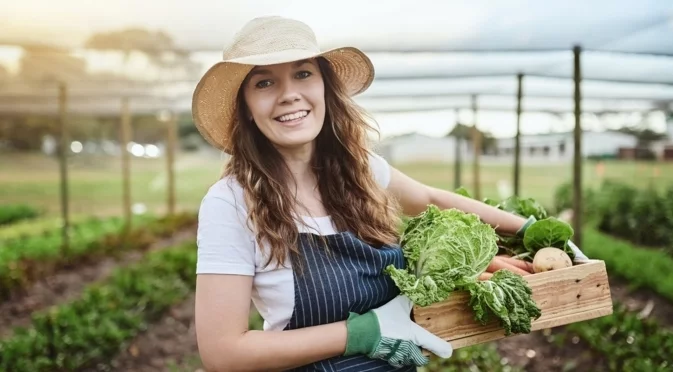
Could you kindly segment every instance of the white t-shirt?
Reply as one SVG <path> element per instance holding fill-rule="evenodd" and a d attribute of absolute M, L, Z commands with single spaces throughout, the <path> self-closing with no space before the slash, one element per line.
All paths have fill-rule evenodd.
<path fill-rule="evenodd" d="M 198 254 L 196 274 L 233 274 L 254 276 L 253 282 L 252 299 L 253 304 L 264 320 L 264 330 L 283 330 L 289 322 L 294 308 L 294 280 L 289 257 L 287 257 L 285 267 L 279 267 L 273 263 L 263 268 L 267 256 L 262 253 L 269 249 L 261 249 L 255 241 L 255 236 L 247 224 L 247 210 L 243 196 L 243 190 L 236 180 L 231 177 L 225 177 L 209 188 L 200 205 L 197 238 Z M 297 224 L 299 231 L 325 235 L 337 233 L 330 217 L 308 217 L 301 217 L 308 226 Z M 371 152 L 370 165 L 374 178 L 382 187 L 387 188 L 390 178 L 390 167 L 386 160 Z"/>

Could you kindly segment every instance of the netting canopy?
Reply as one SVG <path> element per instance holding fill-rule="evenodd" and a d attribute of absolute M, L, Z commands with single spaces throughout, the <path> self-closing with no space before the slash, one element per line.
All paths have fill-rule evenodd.
<path fill-rule="evenodd" d="M 58 112 L 56 80 L 68 83 L 68 110 L 73 113 L 118 114 L 121 96 L 129 97 L 133 112 L 152 112 L 167 109 L 190 112 L 192 91 L 202 73 L 220 58 L 222 45 L 250 18 L 261 15 L 276 14 L 300 19 L 313 27 L 324 48 L 347 44 L 357 46 L 368 52 L 377 70 L 376 79 L 370 90 L 358 98 L 358 102 L 373 112 L 425 111 L 470 108 L 473 95 L 478 96 L 480 110 L 516 111 L 517 74 L 523 74 L 524 110 L 557 113 L 573 112 L 574 46 L 581 47 L 582 109 L 586 112 L 644 112 L 673 110 L 673 2 L 662 0 L 629 1 L 617 0 L 549 2 L 533 1 L 472 1 L 456 2 L 424 1 L 365 4 L 361 1 L 320 4 L 297 2 L 288 5 L 259 0 L 217 9 L 200 0 L 162 6 L 162 12 L 128 12 L 129 22 L 163 30 L 176 40 L 170 45 L 152 44 L 133 50 L 72 45 L 58 49 L 45 49 L 8 32 L 0 42 L 0 64 L 6 65 L 0 71 L 0 113 L 11 114 L 34 113 L 54 114 Z M 93 25 L 99 20 L 109 28 L 114 26 L 104 17 L 129 5 L 123 2 L 102 6 L 78 4 L 75 14 Z M 12 5 L 20 16 L 23 2 Z M 58 36 L 58 25 L 52 32 Z"/>

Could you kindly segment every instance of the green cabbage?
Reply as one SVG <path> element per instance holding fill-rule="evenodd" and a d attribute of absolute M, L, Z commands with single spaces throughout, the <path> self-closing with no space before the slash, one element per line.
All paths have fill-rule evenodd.
<path fill-rule="evenodd" d="M 531 298 L 532 291 L 521 277 L 510 272 L 498 271 L 490 281 L 478 281 L 479 275 L 485 271 L 498 251 L 498 236 L 493 227 L 481 221 L 477 215 L 463 212 L 456 209 L 442 209 L 430 204 L 425 211 L 409 220 L 400 241 L 407 264 L 404 269 L 398 269 L 391 265 L 385 269 L 402 293 L 407 296 L 417 305 L 426 306 L 446 300 L 453 291 L 460 290 L 470 291 L 471 297 L 470 304 L 475 312 L 475 319 L 483 323 L 487 321 L 491 315 L 498 317 L 507 335 L 511 333 L 530 333 L 531 318 L 540 317 L 540 311 Z"/>

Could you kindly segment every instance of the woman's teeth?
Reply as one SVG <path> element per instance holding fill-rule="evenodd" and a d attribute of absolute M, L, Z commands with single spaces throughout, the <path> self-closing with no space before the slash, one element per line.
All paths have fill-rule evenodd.
<path fill-rule="evenodd" d="M 300 111 L 292 114 L 283 115 L 276 119 L 280 121 L 280 122 L 284 122 L 294 120 L 301 118 L 302 118 L 308 115 L 308 111 Z"/>

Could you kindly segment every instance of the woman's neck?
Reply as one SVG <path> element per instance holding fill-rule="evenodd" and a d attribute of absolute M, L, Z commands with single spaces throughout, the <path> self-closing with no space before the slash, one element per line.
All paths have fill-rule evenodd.
<path fill-rule="evenodd" d="M 279 151 L 283 157 L 290 171 L 292 177 L 297 184 L 298 187 L 315 183 L 315 177 L 311 168 L 311 162 L 313 154 L 313 148 L 312 144 L 300 148 L 290 149 L 279 149 Z"/>

